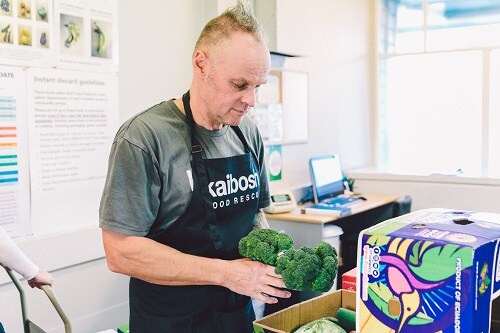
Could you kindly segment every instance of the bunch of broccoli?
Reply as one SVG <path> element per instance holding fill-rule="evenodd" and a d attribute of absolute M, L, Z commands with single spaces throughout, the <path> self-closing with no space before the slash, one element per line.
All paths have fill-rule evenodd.
<path fill-rule="evenodd" d="M 304 290 L 311 290 L 321 292 L 325 292 L 331 289 L 337 273 L 338 265 L 337 250 L 328 243 L 323 241 L 314 248 L 304 246 L 298 249 L 293 249 L 293 239 L 285 233 L 280 233 L 273 229 L 255 229 L 247 236 L 242 238 L 239 243 L 239 250 L 241 255 L 276 267 L 275 272 L 281 275 L 287 288 L 301 291 Z"/>
<path fill-rule="evenodd" d="M 268 265 L 275 266 L 277 261 L 278 254 L 282 252 L 293 248 L 293 240 L 291 236 L 285 233 L 281 233 L 273 229 L 254 229 L 246 236 L 241 239 L 238 246 L 239 252 L 243 257 L 252 258 Z"/>

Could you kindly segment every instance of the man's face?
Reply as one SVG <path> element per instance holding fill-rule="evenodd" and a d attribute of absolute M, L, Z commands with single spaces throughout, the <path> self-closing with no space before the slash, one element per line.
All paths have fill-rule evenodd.
<path fill-rule="evenodd" d="M 256 96 L 259 86 L 265 83 L 270 69 L 270 60 L 269 51 L 266 45 L 255 41 L 249 34 L 238 33 L 229 41 L 219 46 L 215 52 L 208 52 L 207 57 L 206 75 L 203 84 L 201 98 L 204 104 L 206 112 L 203 116 L 214 130 L 219 128 L 223 125 L 238 125 L 249 109 L 255 105 Z"/>

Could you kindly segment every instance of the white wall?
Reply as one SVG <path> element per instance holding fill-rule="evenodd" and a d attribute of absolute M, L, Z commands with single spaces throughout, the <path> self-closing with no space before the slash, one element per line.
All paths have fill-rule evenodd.
<path fill-rule="evenodd" d="M 196 40 L 201 30 L 206 6 L 204 1 L 188 0 L 172 0 L 166 1 L 149 0 L 140 2 L 130 1 L 118 1 L 119 39 L 120 46 L 119 73 L 120 105 L 120 118 L 122 122 L 142 110 L 166 99 L 181 97 L 188 89 L 191 81 L 191 54 Z"/>
<path fill-rule="evenodd" d="M 310 184 L 308 166 L 309 157 L 320 154 L 339 153 L 346 168 L 352 168 L 366 165 L 370 160 L 370 77 L 371 51 L 369 38 L 371 29 L 371 0 L 315 0 L 306 4 L 303 0 L 276 0 L 276 26 L 277 34 L 276 39 L 278 51 L 302 56 L 298 58 L 288 58 L 285 62 L 285 68 L 304 70 L 309 74 L 309 141 L 303 144 L 286 145 L 282 146 L 283 162 L 283 177 L 281 181 L 271 183 L 271 190 L 276 191 Z"/>
<path fill-rule="evenodd" d="M 401 196 L 410 195 L 412 198 L 412 210 L 417 210 L 427 208 L 445 208 L 485 212 L 500 213 L 500 206 L 497 199 L 500 198 L 500 180 L 493 180 L 471 179 L 448 176 L 410 176 L 369 173 L 358 171 L 350 173 L 356 180 L 355 185 L 356 191 L 367 193 L 394 194 Z"/>

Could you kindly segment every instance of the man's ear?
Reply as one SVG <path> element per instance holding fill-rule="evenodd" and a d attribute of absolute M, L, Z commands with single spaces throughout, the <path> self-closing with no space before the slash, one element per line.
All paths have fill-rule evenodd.
<path fill-rule="evenodd" d="M 208 60 L 205 52 L 201 51 L 196 51 L 194 56 L 193 59 L 193 65 L 195 73 L 199 74 L 203 76 L 205 75 L 206 71 L 206 67 L 208 64 Z"/>

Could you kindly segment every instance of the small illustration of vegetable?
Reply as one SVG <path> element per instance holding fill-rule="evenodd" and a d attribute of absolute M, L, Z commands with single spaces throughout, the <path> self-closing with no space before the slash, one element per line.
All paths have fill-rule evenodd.
<path fill-rule="evenodd" d="M 66 40 L 64 45 L 68 48 L 78 41 L 80 35 L 80 31 L 78 26 L 73 22 L 72 21 L 67 24 L 64 26 L 68 29 L 69 35 Z"/>
<path fill-rule="evenodd" d="M 94 22 L 94 33 L 95 31 L 98 35 L 98 42 L 96 50 L 98 54 L 102 55 L 105 51 L 106 47 L 106 41 L 105 36 L 103 32 L 96 22 Z"/>
<path fill-rule="evenodd" d="M 44 31 L 41 35 L 40 40 L 40 44 L 42 45 L 46 45 L 47 40 L 46 38 L 46 34 Z"/>
<path fill-rule="evenodd" d="M 45 7 L 44 6 L 40 6 L 42 7 L 39 7 L 37 12 L 38 12 L 39 17 L 43 20 L 45 20 L 45 19 L 47 15 L 47 11 Z"/>
<path fill-rule="evenodd" d="M 21 33 L 19 39 L 19 43 L 22 45 L 31 45 L 31 33 L 29 29 L 25 27 L 24 26 L 21 30 Z"/>
<path fill-rule="evenodd" d="M 10 13 L 10 4 L 8 0 L 1 0 L 0 3 L 0 5 L 1 9 L 8 13 L 9 11 Z"/>
<path fill-rule="evenodd" d="M 10 24 L 0 30 L 2 32 L 3 36 L 3 41 L 9 43 L 11 43 L 11 32 L 9 28 L 10 28 Z"/>
<path fill-rule="evenodd" d="M 29 18 L 30 16 L 31 11 L 31 7 L 30 5 L 23 2 L 20 2 L 19 6 L 20 8 L 19 13 L 20 17 Z"/>

